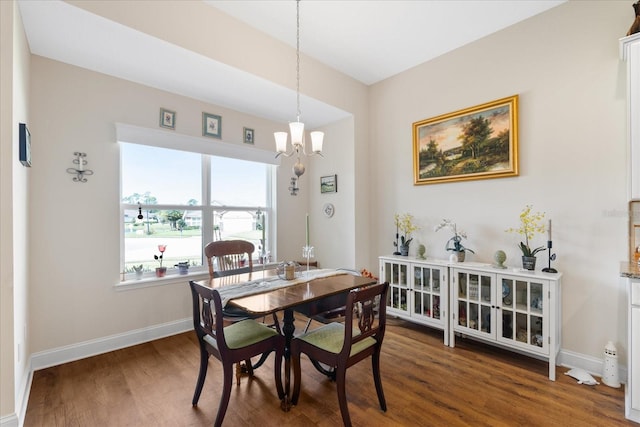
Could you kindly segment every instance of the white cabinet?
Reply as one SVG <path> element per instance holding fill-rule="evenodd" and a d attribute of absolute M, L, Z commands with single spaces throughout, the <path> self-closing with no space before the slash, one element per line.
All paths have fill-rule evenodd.
<path fill-rule="evenodd" d="M 455 346 L 455 334 L 457 333 L 548 360 L 549 364 L 549 379 L 555 380 L 556 357 L 561 344 L 560 317 L 560 274 L 538 272 L 497 270 L 484 264 L 472 263 L 461 263 L 451 267 L 450 282 L 452 310 L 451 314 L 450 345 Z"/>
<path fill-rule="evenodd" d="M 387 304 L 387 314 L 440 329 L 444 331 L 443 343 L 448 346 L 449 338 L 449 312 L 448 267 L 443 261 L 431 260 L 421 260 L 399 256 L 380 257 L 380 280 L 388 282 L 390 287 Z"/>
<path fill-rule="evenodd" d="M 630 192 L 630 199 L 640 199 L 640 33 L 620 39 L 620 46 L 621 58 L 627 62 L 627 126 L 629 150 L 630 162 L 629 184 Z"/>
<path fill-rule="evenodd" d="M 625 389 L 625 415 L 629 419 L 640 423 L 640 367 L 638 362 L 640 359 L 640 279 L 628 279 L 627 291 L 628 297 L 628 365 L 627 369 L 628 373 L 627 383 Z"/>

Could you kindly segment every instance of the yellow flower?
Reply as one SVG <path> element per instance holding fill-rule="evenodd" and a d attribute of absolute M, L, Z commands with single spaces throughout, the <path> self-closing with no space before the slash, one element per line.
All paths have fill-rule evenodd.
<path fill-rule="evenodd" d="M 538 252 L 546 249 L 543 247 L 539 247 L 533 250 L 532 251 L 529 245 L 529 239 L 532 239 L 536 233 L 545 233 L 545 227 L 542 221 L 544 219 L 545 213 L 541 212 L 532 213 L 532 205 L 526 205 L 519 217 L 520 219 L 520 228 L 508 228 L 505 232 L 514 232 L 523 235 L 525 239 L 525 242 L 520 242 L 519 246 L 522 251 L 524 256 L 533 256 Z"/>

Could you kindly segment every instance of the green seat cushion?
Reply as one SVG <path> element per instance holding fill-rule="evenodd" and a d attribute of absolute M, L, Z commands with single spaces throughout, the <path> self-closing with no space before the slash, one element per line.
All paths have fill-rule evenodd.
<path fill-rule="evenodd" d="M 239 322 L 234 323 L 228 326 L 224 327 L 224 334 L 227 345 L 230 349 L 236 349 L 248 346 L 279 334 L 276 330 L 256 321 L 251 319 L 247 319 Z M 212 337 L 207 335 L 203 338 L 216 348 L 217 345 Z"/>
<path fill-rule="evenodd" d="M 314 346 L 329 352 L 336 354 L 340 352 L 343 346 L 344 338 L 344 324 L 333 322 L 311 331 L 296 338 L 306 342 Z M 350 352 L 350 357 L 376 344 L 375 338 L 368 337 L 353 345 Z M 354 327 L 353 334 L 354 337 L 361 333 Z"/>

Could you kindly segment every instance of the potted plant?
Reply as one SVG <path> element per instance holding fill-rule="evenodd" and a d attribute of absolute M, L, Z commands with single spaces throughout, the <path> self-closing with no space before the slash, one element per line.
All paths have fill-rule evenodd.
<path fill-rule="evenodd" d="M 135 265 L 132 267 L 135 273 L 135 276 L 137 280 L 139 280 L 141 279 L 144 272 L 143 269 L 143 264 L 139 264 L 141 265 Z"/>
<path fill-rule="evenodd" d="M 189 267 L 190 265 L 189 261 L 184 261 L 186 262 L 179 262 L 179 263 L 174 265 L 174 267 L 177 267 L 180 275 L 184 275 L 188 274 Z"/>
<path fill-rule="evenodd" d="M 393 245 L 401 252 L 393 253 L 408 257 L 409 247 L 412 240 L 411 234 L 419 228 L 414 223 L 414 217 L 410 214 L 407 213 L 403 214 L 395 214 L 394 219 L 397 231 L 396 232 L 396 240 Z M 399 235 L 401 231 L 403 235 Z M 398 243 L 398 236 L 400 240 Z"/>
<path fill-rule="evenodd" d="M 167 268 L 162 266 L 163 259 L 163 255 L 166 250 L 166 245 L 158 245 L 158 249 L 160 253 L 160 255 L 154 255 L 154 259 L 158 261 L 159 261 L 160 266 L 156 268 L 156 276 L 159 277 L 165 277 Z"/>
<path fill-rule="evenodd" d="M 539 252 L 546 250 L 545 246 L 541 246 L 531 250 L 529 240 L 533 238 L 536 233 L 545 233 L 545 227 L 542 221 L 546 213 L 535 212 L 537 213 L 532 212 L 532 205 L 526 205 L 519 216 L 520 222 L 520 227 L 507 229 L 506 232 L 514 232 L 524 236 L 524 241 L 519 242 L 519 247 L 522 252 L 522 258 L 523 268 L 527 270 L 535 270 L 536 259 L 535 255 Z"/>
<path fill-rule="evenodd" d="M 453 236 L 447 242 L 445 249 L 448 251 L 452 252 L 452 257 L 454 254 L 456 262 L 464 262 L 465 258 L 465 254 L 468 250 L 468 252 L 475 253 L 472 249 L 467 248 L 461 243 L 463 238 L 467 239 L 467 234 L 463 231 L 457 229 L 456 223 L 448 219 L 443 219 L 442 223 L 433 228 L 435 232 L 443 228 L 449 228 L 453 232 Z"/>

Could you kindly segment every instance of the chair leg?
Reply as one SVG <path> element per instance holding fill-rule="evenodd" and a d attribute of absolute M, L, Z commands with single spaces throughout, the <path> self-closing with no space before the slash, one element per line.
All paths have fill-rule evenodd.
<path fill-rule="evenodd" d="M 338 367 L 336 370 L 336 382 L 338 397 L 339 404 L 343 421 L 344 427 L 351 427 L 350 417 L 347 403 L 346 394 L 346 368 L 342 367 Z"/>
<path fill-rule="evenodd" d="M 237 386 L 240 386 L 240 382 L 242 371 L 242 367 L 241 362 L 239 362 L 237 363 L 236 364 L 235 372 L 236 376 L 236 380 Z"/>
<path fill-rule="evenodd" d="M 246 359 L 245 362 L 246 368 L 247 374 L 248 372 L 249 377 L 253 377 L 254 373 L 253 372 L 253 367 L 251 361 L 251 359 Z"/>
<path fill-rule="evenodd" d="M 386 402 L 382 386 L 381 378 L 380 373 L 380 353 L 378 349 L 372 356 L 372 368 L 376 390 L 381 410 L 386 412 L 387 410 Z"/>
<path fill-rule="evenodd" d="M 222 393 L 220 398 L 220 402 L 214 426 L 217 427 L 221 427 L 227 410 L 230 398 L 231 391 L 233 378 L 233 364 L 229 363 L 223 363 L 223 388 Z"/>
<path fill-rule="evenodd" d="M 300 359 L 301 355 L 299 351 L 298 347 L 295 342 L 292 342 L 291 347 L 291 353 L 290 357 L 294 376 L 294 382 L 293 391 L 291 397 L 291 403 L 296 406 L 298 401 L 301 385 L 301 370 Z"/>
<path fill-rule="evenodd" d="M 208 369 L 208 365 L 209 353 L 201 347 L 200 352 L 200 367 L 198 376 L 195 390 L 192 401 L 192 406 L 197 406 L 203 387 Z"/>

